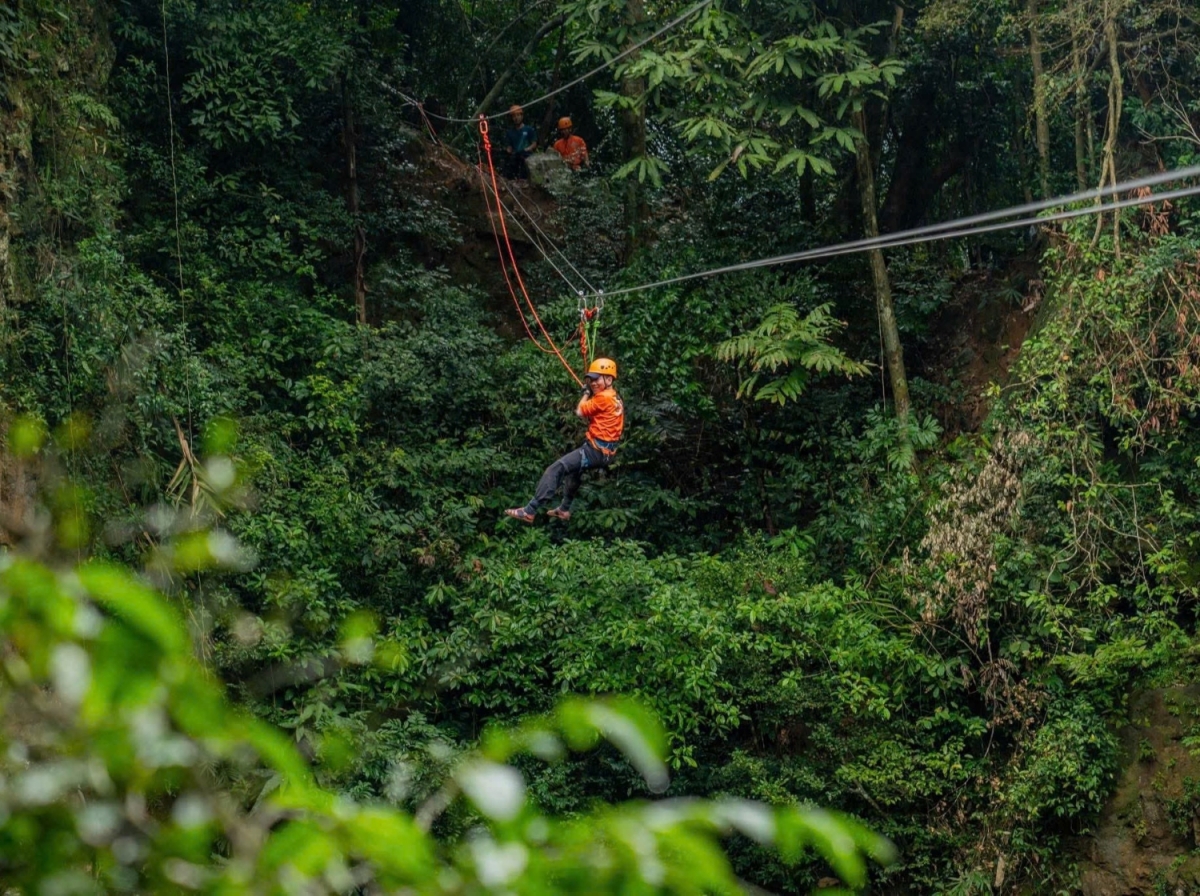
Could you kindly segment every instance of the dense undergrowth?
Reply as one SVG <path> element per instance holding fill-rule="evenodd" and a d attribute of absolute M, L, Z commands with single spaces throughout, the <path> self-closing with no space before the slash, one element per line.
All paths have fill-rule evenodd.
<path fill-rule="evenodd" d="M 761 403 L 739 388 L 747 372 L 717 350 L 783 304 L 804 315 L 826 306 L 849 326 L 823 334 L 856 362 L 879 361 L 866 265 L 852 256 L 816 268 L 747 274 L 611 299 L 603 312 L 602 349 L 620 360 L 630 433 L 614 471 L 589 481 L 572 524 L 519 530 L 499 522 L 502 509 L 523 500 L 544 465 L 578 438 L 573 386 L 556 363 L 519 338 L 490 273 L 467 277 L 453 260 L 487 225 L 383 82 L 435 83 L 420 64 L 452 57 L 439 42 L 414 49 L 404 35 L 457 24 L 435 17 L 406 33 L 402 14 L 341 4 L 43 3 L 0 9 L 0 66 L 9 92 L 0 110 L 0 289 L 4 289 L 0 395 L 4 418 L 54 434 L 35 484 L 17 451 L 4 466 L 10 544 L 55 566 L 94 556 L 144 569 L 186 615 L 199 654 L 247 711 L 287 731 L 325 789 L 418 811 L 436 798 L 490 725 L 552 714 L 564 695 L 633 695 L 663 721 L 672 795 L 738 796 L 775 804 L 812 803 L 848 811 L 898 845 L 899 861 L 873 872 L 879 892 L 982 893 L 1022 884 L 1042 893 L 1073 885 L 1069 845 L 1093 824 L 1118 772 L 1117 728 L 1131 688 L 1191 678 L 1198 582 L 1200 238 L 1194 202 L 1125 213 L 1119 232 L 1085 223 L 1046 232 L 1035 325 L 980 431 L 945 432 L 933 413 L 963 386 L 933 377 L 912 380 L 916 421 L 901 428 L 872 377 L 805 377 L 799 401 Z M 564 244 L 594 280 L 617 285 L 814 244 L 840 234 L 845 198 L 814 201 L 810 179 L 715 178 L 666 130 L 656 136 L 674 179 L 652 195 L 651 248 L 626 255 L 613 150 L 597 149 L 598 172 L 541 197 Z M 516 757 L 537 806 L 554 815 L 585 818 L 599 803 L 651 796 L 646 781 L 617 749 L 601 749 L 551 765 Z M 973 259 L 953 246 L 926 246 L 888 254 L 906 349 L 920 356 Z M 788 864 L 744 837 L 728 842 L 738 876 L 777 893 L 807 892 L 828 873 L 819 861 Z M 577 306 L 545 265 L 528 265 L 554 332 L 570 332 Z M 369 327 L 354 324 L 354 230 L 368 234 Z M 226 572 L 196 571 L 185 536 L 207 526 L 236 537 L 211 543 Z M 1019 199 L 1005 148 L 987 145 L 972 163 L 1000 172 L 988 198 Z M 458 802 L 436 819 L 442 843 L 467 843 L 479 810 Z M 346 139 L 357 140 L 363 207 L 352 212 L 342 167 Z M 1003 262 L 1031 250 L 1016 236 L 990 246 Z M 378 662 L 353 661 L 355 638 L 378 639 Z M 1189 162 L 1188 150 L 1166 149 L 1168 165 Z M 466 132 L 442 135 L 469 154 Z M 933 51 L 910 66 L 936 68 Z"/>

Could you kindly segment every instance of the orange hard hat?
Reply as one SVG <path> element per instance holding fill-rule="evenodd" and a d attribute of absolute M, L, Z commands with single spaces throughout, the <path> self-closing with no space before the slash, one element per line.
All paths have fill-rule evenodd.
<path fill-rule="evenodd" d="M 587 377 L 605 375 L 617 378 L 617 366 L 614 360 L 606 358 L 596 358 L 588 368 Z"/>
<path fill-rule="evenodd" d="M 511 114 L 523 113 L 523 107 L 515 104 L 510 107 L 509 112 Z"/>
<path fill-rule="evenodd" d="M 568 117 L 561 117 L 558 122 L 558 129 L 568 129 L 573 127 L 573 121 Z"/>

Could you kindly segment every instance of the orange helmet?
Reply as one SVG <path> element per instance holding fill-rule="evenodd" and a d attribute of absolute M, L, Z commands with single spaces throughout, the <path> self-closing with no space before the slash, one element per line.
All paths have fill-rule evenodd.
<path fill-rule="evenodd" d="M 587 372 L 587 377 L 605 375 L 617 378 L 617 366 L 614 360 L 606 358 L 597 358 L 590 365 Z"/>
<path fill-rule="evenodd" d="M 573 121 L 568 117 L 561 117 L 558 122 L 558 129 L 569 129 L 573 127 Z"/>

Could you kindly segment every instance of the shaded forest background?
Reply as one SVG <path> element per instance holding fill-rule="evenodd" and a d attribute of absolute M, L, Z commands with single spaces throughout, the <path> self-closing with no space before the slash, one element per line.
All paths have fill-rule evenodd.
<path fill-rule="evenodd" d="M 1185 694 L 1195 675 L 1200 469 L 1200 208 L 1191 200 L 1059 225 L 728 276 L 608 299 L 598 346 L 620 364 L 629 435 L 611 472 L 588 480 L 570 526 L 501 524 L 502 509 L 523 502 L 544 465 L 578 440 L 574 383 L 526 340 L 504 285 L 476 173 L 477 129 L 420 114 L 467 118 L 540 95 L 632 45 L 689 4 L 651 0 L 408 0 L 400 3 L 17 0 L 0 8 L 0 419 L 13 431 L 49 434 L 35 466 L 11 439 L 3 470 L 4 535 L 10 548 L 57 568 L 96 556 L 142 570 L 186 617 L 199 656 L 253 716 L 284 729 L 330 791 L 421 808 L 489 726 L 552 711 L 564 694 L 635 696 L 664 722 L 672 795 L 729 796 L 842 809 L 894 841 L 900 859 L 873 872 L 877 893 L 1103 892 L 1090 839 L 1129 767 L 1162 768 L 1164 820 L 1122 816 L 1132 844 L 1158 843 L 1166 858 L 1144 871 L 1153 887 L 1194 883 L 1197 794 L 1187 749 L 1198 735 L 1188 697 L 1176 711 L 1180 762 L 1161 763 L 1146 735 L 1128 742 L 1130 694 Z M 512 185 L 587 279 L 608 289 L 948 219 L 1190 165 L 1200 159 L 1200 33 L 1193 5 L 1169 0 L 850 2 L 724 0 L 590 81 L 528 111 L 544 140 L 557 116 L 569 113 L 591 148 L 593 168 L 544 186 Z M 563 817 L 650 793 L 644 778 L 613 749 L 520 768 L 539 807 Z M 828 878 L 823 863 L 788 864 L 742 836 L 727 844 L 739 878 L 776 893 L 808 892 Z M 566 341 L 578 322 L 578 300 L 523 237 L 516 248 L 549 330 Z M 458 805 L 437 818 L 436 835 L 452 843 L 472 826 L 471 811 Z M 386 647 L 384 662 L 357 661 L 352 645 L 363 631 Z M 212 530 L 204 564 L 188 559 L 189 535 Z"/>

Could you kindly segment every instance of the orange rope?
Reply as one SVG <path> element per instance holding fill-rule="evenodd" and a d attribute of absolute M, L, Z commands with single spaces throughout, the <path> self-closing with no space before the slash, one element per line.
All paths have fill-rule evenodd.
<path fill-rule="evenodd" d="M 423 103 L 417 103 L 416 105 L 435 145 L 441 145 L 441 141 L 427 115 Z"/>
<path fill-rule="evenodd" d="M 531 342 L 541 351 L 548 354 L 553 354 L 553 350 L 542 345 L 534 335 L 530 328 L 509 274 L 498 230 L 495 224 L 491 202 L 491 198 L 488 193 L 482 162 L 482 156 L 477 167 L 486 204 L 489 221 L 495 240 L 501 268 L 507 287 L 526 333 Z"/>
<path fill-rule="evenodd" d="M 583 386 L 583 381 L 576 373 L 557 346 L 545 327 L 524 283 L 511 243 L 500 197 L 499 186 L 492 155 L 492 149 L 487 118 L 480 116 L 480 130 L 486 155 L 494 193 L 497 199 L 497 208 L 496 213 L 501 225 L 501 230 L 516 280 L 543 337 L 561 363 L 578 385 Z"/>

